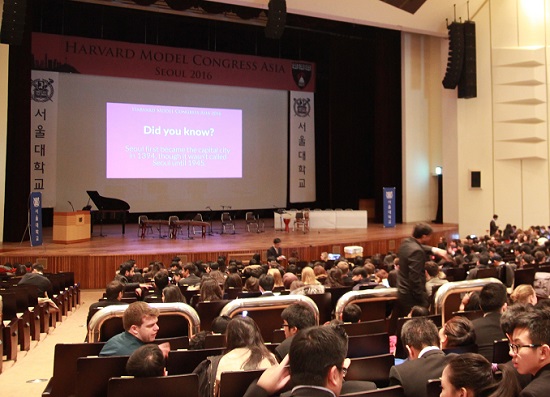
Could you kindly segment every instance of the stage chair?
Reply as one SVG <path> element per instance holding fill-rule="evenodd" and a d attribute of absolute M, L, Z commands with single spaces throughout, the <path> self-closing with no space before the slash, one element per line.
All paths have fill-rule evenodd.
<path fill-rule="evenodd" d="M 391 367 L 395 364 L 395 360 L 393 354 L 384 354 L 375 356 L 356 358 L 352 358 L 346 377 L 346 380 L 370 381 L 376 383 L 378 388 L 387 387 L 389 384 L 389 375 Z"/>
<path fill-rule="evenodd" d="M 347 357 L 352 358 L 364 357 L 380 355 L 389 354 L 389 333 L 376 334 L 355 336 L 348 336 L 348 352 Z"/>
<path fill-rule="evenodd" d="M 492 362 L 498 364 L 505 363 L 511 360 L 511 356 L 509 354 L 510 349 L 509 344 L 509 340 L 506 338 L 502 338 L 504 339 L 493 341 L 493 358 Z"/>
<path fill-rule="evenodd" d="M 126 397 L 147 396 L 180 397 L 184 395 L 187 397 L 198 397 L 199 393 L 198 379 L 198 375 L 194 374 L 181 375 L 154 377 L 139 378 L 129 377 L 122 378 L 116 377 L 109 379 L 107 390 L 107 397 Z"/>
<path fill-rule="evenodd" d="M 148 219 L 148 215 L 140 215 L 138 218 L 138 237 L 144 238 L 147 233 L 153 234 L 153 229 L 152 225 L 148 224 L 147 223 Z"/>
<path fill-rule="evenodd" d="M 264 370 L 248 370 L 244 371 L 240 371 L 222 372 L 220 377 L 218 397 L 228 397 L 243 396 L 251 383 L 260 377 Z"/>
<path fill-rule="evenodd" d="M 193 221 L 201 222 L 205 222 L 203 220 L 202 214 L 201 213 L 197 213 L 193 219 Z M 196 226 L 192 226 L 192 229 L 193 235 L 196 235 Z M 201 235 L 202 233 L 202 226 L 201 228 Z"/>
<path fill-rule="evenodd" d="M 168 222 L 169 224 L 169 230 L 170 230 L 169 234 L 171 239 L 173 239 L 177 238 L 177 234 L 180 233 L 181 235 L 182 231 L 182 226 L 176 223 L 180 220 L 178 216 L 169 216 Z"/>
<path fill-rule="evenodd" d="M 48 396 L 70 396 L 75 394 L 76 386 L 77 358 L 98 355 L 105 343 L 87 343 L 65 344 L 55 344 L 53 368 L 53 375 L 42 394 L 43 397 Z"/>
<path fill-rule="evenodd" d="M 233 231 L 232 235 L 233 234 L 235 234 L 235 226 L 233 221 L 229 213 L 230 212 L 223 212 L 221 215 L 222 234 L 226 233 L 226 227 L 231 227 Z"/>
<path fill-rule="evenodd" d="M 374 390 L 362 392 L 350 393 L 345 394 L 341 394 L 340 397 L 403 397 L 405 396 L 403 387 L 400 385 L 396 385 Z"/>
<path fill-rule="evenodd" d="M 76 369 L 76 397 L 98 397 L 107 395 L 107 388 L 109 379 L 113 377 L 118 377 L 127 375 L 126 370 L 126 366 L 129 356 L 111 356 L 107 357 L 81 357 L 77 359 Z"/>
<path fill-rule="evenodd" d="M 304 233 L 309 232 L 309 227 L 310 211 L 309 209 L 305 209 L 301 211 L 296 213 L 296 216 L 294 222 L 294 230 L 297 230 L 301 228 Z"/>
<path fill-rule="evenodd" d="M 246 212 L 245 217 L 246 227 L 248 232 L 250 232 L 250 227 L 251 225 L 255 225 L 258 232 L 259 230 L 259 224 L 258 220 L 254 214 L 252 213 L 254 212 Z"/>
<path fill-rule="evenodd" d="M 170 351 L 166 360 L 166 368 L 168 375 L 190 374 L 202 361 L 211 356 L 215 356 L 223 354 L 224 348 L 214 348 L 212 349 L 188 350 L 182 350 Z"/>

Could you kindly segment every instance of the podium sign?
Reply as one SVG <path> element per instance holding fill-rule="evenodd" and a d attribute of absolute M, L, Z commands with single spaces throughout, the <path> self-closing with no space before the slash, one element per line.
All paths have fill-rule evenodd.
<path fill-rule="evenodd" d="M 395 203 L 395 197 L 396 187 L 383 187 L 383 217 L 384 227 L 395 227 L 396 224 L 395 219 L 396 204 Z"/>
<path fill-rule="evenodd" d="M 29 230 L 30 240 L 31 246 L 41 246 L 43 241 L 42 236 L 42 194 L 39 192 L 32 192 L 30 196 L 29 219 Z"/>

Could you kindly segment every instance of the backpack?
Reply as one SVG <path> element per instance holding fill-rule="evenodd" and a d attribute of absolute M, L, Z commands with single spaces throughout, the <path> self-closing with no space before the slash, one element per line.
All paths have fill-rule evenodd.
<path fill-rule="evenodd" d="M 216 378 L 216 374 L 219 362 L 223 355 L 214 356 L 208 357 L 204 360 L 193 370 L 193 374 L 198 374 L 199 392 L 199 397 L 213 397 L 214 389 Z"/>

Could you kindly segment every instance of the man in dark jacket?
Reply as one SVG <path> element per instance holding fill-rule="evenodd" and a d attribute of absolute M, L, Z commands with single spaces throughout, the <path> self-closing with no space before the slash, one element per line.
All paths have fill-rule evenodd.
<path fill-rule="evenodd" d="M 47 277 L 43 275 L 44 267 L 40 264 L 34 264 L 32 267 L 32 271 L 23 275 L 22 279 L 17 283 L 20 285 L 35 285 L 38 289 L 38 297 L 43 298 L 53 298 L 53 287 L 51 281 Z"/>

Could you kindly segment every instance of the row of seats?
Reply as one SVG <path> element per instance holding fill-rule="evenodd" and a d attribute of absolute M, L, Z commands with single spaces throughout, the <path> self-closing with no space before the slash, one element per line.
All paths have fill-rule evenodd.
<path fill-rule="evenodd" d="M 44 274 L 52 283 L 53 288 L 51 300 L 57 305 L 60 311 L 50 312 L 48 303 L 39 303 L 37 287 L 32 285 L 18 285 L 19 278 L 15 277 L 2 281 L 0 285 L 0 294 L 2 298 L 2 322 L 0 322 L 1 336 L 3 343 L 3 354 L 9 360 L 17 360 L 18 351 L 28 351 L 31 346 L 31 340 L 40 341 L 40 334 L 49 332 L 50 327 L 55 328 L 67 313 L 80 304 L 80 290 L 78 285 L 74 283 L 74 273 L 70 272 L 52 274 Z M 0 359 L 0 373 L 2 368 L 2 363 Z"/>

